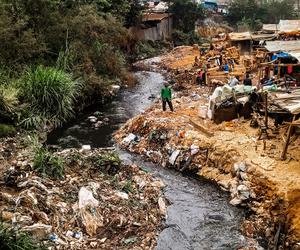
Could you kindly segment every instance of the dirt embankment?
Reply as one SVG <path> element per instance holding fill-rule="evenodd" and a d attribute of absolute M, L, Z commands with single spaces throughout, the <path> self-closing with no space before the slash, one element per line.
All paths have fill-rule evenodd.
<path fill-rule="evenodd" d="M 195 100 L 193 95 L 174 98 L 173 102 L 175 107 L 175 113 L 161 111 L 160 103 L 157 103 L 145 113 L 127 122 L 125 126 L 116 134 L 117 141 L 124 147 L 131 151 L 144 155 L 166 167 L 175 168 L 180 171 L 187 171 L 192 172 L 211 180 L 215 181 L 225 190 L 230 192 L 232 197 L 231 204 L 236 205 L 245 205 L 250 207 L 254 215 L 248 220 L 255 223 L 245 222 L 245 234 L 251 236 L 262 235 L 268 239 L 270 244 L 274 241 L 274 237 L 279 228 L 286 238 L 281 240 L 286 243 L 297 244 L 300 238 L 300 208 L 299 204 L 300 178 L 300 168 L 299 164 L 300 156 L 296 145 L 299 145 L 299 139 L 294 142 L 289 151 L 289 160 L 283 162 L 278 159 L 282 148 L 282 140 L 280 135 L 266 142 L 266 147 L 264 151 L 264 143 L 257 140 L 258 130 L 250 127 L 250 121 L 241 120 L 215 125 L 211 121 L 200 119 L 198 107 L 207 99 L 202 96 L 199 100 Z M 207 89 L 192 89 L 196 93 L 200 95 Z"/>
<path fill-rule="evenodd" d="M 153 161 L 159 163 L 163 166 L 197 174 L 218 183 L 221 188 L 231 193 L 231 205 L 246 206 L 250 208 L 250 215 L 241 227 L 245 235 L 259 239 L 264 239 L 268 246 L 280 246 L 284 249 L 298 249 L 300 240 L 300 155 L 299 151 L 300 139 L 295 136 L 289 148 L 287 160 L 282 162 L 279 158 L 284 142 L 283 138 L 287 129 L 286 125 L 281 126 L 278 134 L 271 134 L 269 140 L 258 140 L 259 130 L 250 127 L 250 120 L 236 119 L 230 122 L 224 122 L 219 125 L 214 124 L 211 120 L 200 118 L 199 109 L 202 105 L 207 105 L 210 89 L 206 87 L 199 87 L 186 83 L 181 91 L 176 93 L 173 99 L 175 112 L 162 112 L 159 100 L 152 107 L 142 114 L 130 120 L 117 132 L 115 137 L 118 143 L 130 151 L 144 155 Z M 273 121 L 269 120 L 270 128 L 273 129 Z"/>

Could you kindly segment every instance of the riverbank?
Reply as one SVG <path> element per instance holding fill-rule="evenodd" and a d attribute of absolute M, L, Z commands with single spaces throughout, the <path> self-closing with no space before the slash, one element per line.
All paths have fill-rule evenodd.
<path fill-rule="evenodd" d="M 1 168 L 1 175 L 0 210 L 1 220 L 5 226 L 12 226 L 33 236 L 36 241 L 44 244 L 51 249 L 133 249 L 153 249 L 156 244 L 158 232 L 166 212 L 166 203 L 162 191 L 164 187 L 163 182 L 135 164 L 126 165 L 122 162 L 114 151 L 109 150 L 69 149 L 43 155 L 35 152 L 27 137 L 20 136 L 16 138 L 9 138 L 0 140 L 2 155 L 0 160 Z M 61 176 L 51 176 L 50 167 L 59 167 L 58 162 L 62 162 Z M 44 159 L 40 166 L 43 170 L 35 168 L 40 159 Z"/>
<path fill-rule="evenodd" d="M 165 167 L 174 168 L 180 171 L 193 173 L 216 182 L 223 189 L 231 193 L 231 205 L 250 207 L 250 217 L 242 223 L 242 230 L 246 236 L 257 238 L 261 237 L 265 239 L 268 246 L 297 249 L 300 237 L 300 230 L 299 223 L 300 219 L 299 202 L 300 179 L 299 164 L 300 157 L 298 148 L 300 139 L 295 137 L 289 149 L 289 154 L 286 161 L 281 161 L 279 157 L 282 150 L 282 140 L 279 134 L 272 134 L 272 138 L 265 142 L 257 140 L 259 131 L 250 127 L 250 121 L 242 118 L 216 125 L 211 120 L 200 118 L 199 107 L 207 104 L 210 91 L 207 87 L 200 87 L 193 85 L 193 81 L 187 81 L 181 86 L 183 90 L 176 92 L 173 101 L 175 112 L 161 112 L 161 102 L 158 101 L 144 113 L 130 120 L 117 132 L 115 137 L 118 143 L 128 150 L 145 156 L 149 159 Z M 184 59 L 184 68 L 192 67 L 194 61 L 189 59 L 189 64 Z M 160 65 L 163 61 L 160 57 L 149 62 Z M 280 131 L 283 135 L 286 127 L 282 125 Z M 175 57 L 179 62 L 183 57 Z"/>
<path fill-rule="evenodd" d="M 229 205 L 227 195 L 211 182 L 203 180 L 196 180 L 173 170 L 161 168 L 159 164 L 151 164 L 140 159 L 139 155 L 127 153 L 116 148 L 117 152 L 124 161 L 129 165 L 135 164 L 148 170 L 150 173 L 159 178 L 165 183 L 164 196 L 170 203 L 167 209 L 166 221 L 159 233 L 156 250 L 162 250 L 170 248 L 179 250 L 186 249 L 202 248 L 217 249 L 236 249 L 242 246 L 253 247 L 259 246 L 256 242 L 242 235 L 240 231 L 240 223 L 244 218 L 246 210 L 233 207 Z M 89 117 L 95 114 L 94 111 L 80 118 L 73 124 L 59 130 L 55 136 L 50 135 L 47 142 L 51 145 L 62 146 L 61 142 L 69 139 L 71 136 L 83 145 L 91 145 L 92 148 L 113 146 L 114 142 L 110 139 L 116 131 L 129 119 L 147 110 L 159 94 L 164 78 L 160 73 L 140 71 L 135 73 L 139 83 L 132 88 L 123 89 L 118 97 L 113 100 L 109 105 L 105 106 L 105 110 L 97 110 L 102 113 L 100 121 L 104 119 L 108 120 L 107 124 L 97 127 L 95 122 L 90 122 Z"/>

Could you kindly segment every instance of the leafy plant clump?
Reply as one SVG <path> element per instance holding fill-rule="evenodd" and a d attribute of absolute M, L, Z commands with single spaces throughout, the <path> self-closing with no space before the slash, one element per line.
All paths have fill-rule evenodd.
<path fill-rule="evenodd" d="M 9 228 L 0 223 L 0 249 L 5 250 L 20 250 L 18 249 L 27 250 L 42 250 L 46 249 L 45 247 L 41 246 L 32 239 L 29 235 L 24 232 L 18 231 L 12 228 Z"/>
<path fill-rule="evenodd" d="M 0 138 L 3 137 L 14 135 L 16 133 L 16 129 L 13 126 L 4 124 L 0 124 Z"/>
<path fill-rule="evenodd" d="M 22 96 L 24 100 L 29 106 L 24 114 L 24 118 L 21 123 L 27 128 L 38 128 L 44 125 L 51 125 L 56 127 L 67 121 L 69 119 L 74 115 L 74 105 L 76 98 L 79 94 L 80 88 L 80 84 L 76 81 L 73 80 L 71 75 L 64 72 L 65 71 L 50 67 L 38 66 L 37 68 L 28 71 L 25 76 L 22 85 Z"/>
<path fill-rule="evenodd" d="M 97 156 L 93 157 L 92 162 L 93 160 L 94 165 L 101 171 L 99 172 L 106 173 L 112 175 L 116 174 L 119 170 L 121 166 L 121 161 L 118 155 L 114 153 L 104 153 L 106 154 L 101 154 Z"/>
<path fill-rule="evenodd" d="M 12 85 L 7 84 L 3 84 L 1 85 L 0 86 L 0 117 L 4 120 L 9 122 L 13 121 L 16 116 L 17 111 L 17 107 L 19 103 L 18 98 L 18 89 L 16 88 Z"/>
<path fill-rule="evenodd" d="M 44 147 L 40 147 L 40 148 L 35 149 L 35 153 L 33 165 L 33 169 L 40 174 L 45 177 L 49 177 L 53 179 L 62 179 L 64 176 L 64 160 L 62 157 L 54 155 L 48 148 Z"/>

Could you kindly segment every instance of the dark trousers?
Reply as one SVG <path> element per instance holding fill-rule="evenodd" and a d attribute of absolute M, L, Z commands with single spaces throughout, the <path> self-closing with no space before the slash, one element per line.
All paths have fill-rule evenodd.
<path fill-rule="evenodd" d="M 167 100 L 162 100 L 162 103 L 163 111 L 166 111 L 166 103 L 168 103 L 168 105 L 171 111 L 173 111 L 173 106 L 171 100 L 165 99 Z"/>

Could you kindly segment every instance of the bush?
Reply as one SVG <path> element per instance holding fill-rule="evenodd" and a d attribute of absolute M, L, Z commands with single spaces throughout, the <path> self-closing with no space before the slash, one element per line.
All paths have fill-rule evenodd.
<path fill-rule="evenodd" d="M 188 33 L 184 33 L 183 31 L 179 30 L 174 30 L 172 34 L 172 38 L 174 42 L 175 46 L 187 45 L 200 44 L 203 42 L 199 36 L 193 31 L 192 31 Z"/>
<path fill-rule="evenodd" d="M 10 125 L 0 124 L 0 137 L 4 137 L 13 135 L 17 132 L 16 131 L 14 127 Z"/>
<path fill-rule="evenodd" d="M 105 154 L 101 154 L 91 159 L 94 165 L 96 165 L 100 172 L 110 174 L 116 174 L 119 170 L 121 165 L 121 161 L 118 155 L 114 153 L 107 153 Z"/>
<path fill-rule="evenodd" d="M 0 249 L 7 250 L 20 250 L 18 249 L 27 250 L 42 250 L 47 249 L 44 247 L 39 245 L 35 242 L 33 240 L 29 235 L 24 232 L 18 231 L 12 228 L 9 228 L 0 223 Z"/>
<path fill-rule="evenodd" d="M 13 118 L 17 109 L 18 102 L 18 89 L 10 85 L 2 84 L 4 85 L 0 85 L 0 116 L 4 118 L 6 119 L 4 120 L 13 120 Z"/>
<path fill-rule="evenodd" d="M 59 126 L 64 122 L 65 122 L 74 115 L 73 108 L 75 100 L 79 93 L 80 87 L 77 81 L 74 81 L 70 75 L 61 70 L 55 68 L 39 66 L 35 69 L 27 72 L 24 78 L 22 86 L 22 97 L 28 105 L 27 111 L 22 115 L 25 117 L 21 123 L 27 128 L 38 128 L 47 123 L 55 127 Z"/>
<path fill-rule="evenodd" d="M 48 148 L 41 147 L 35 149 L 35 153 L 33 165 L 33 169 L 40 174 L 45 177 L 49 177 L 53 179 L 59 179 L 63 178 L 64 174 L 64 160 L 62 157 L 54 155 Z"/>

